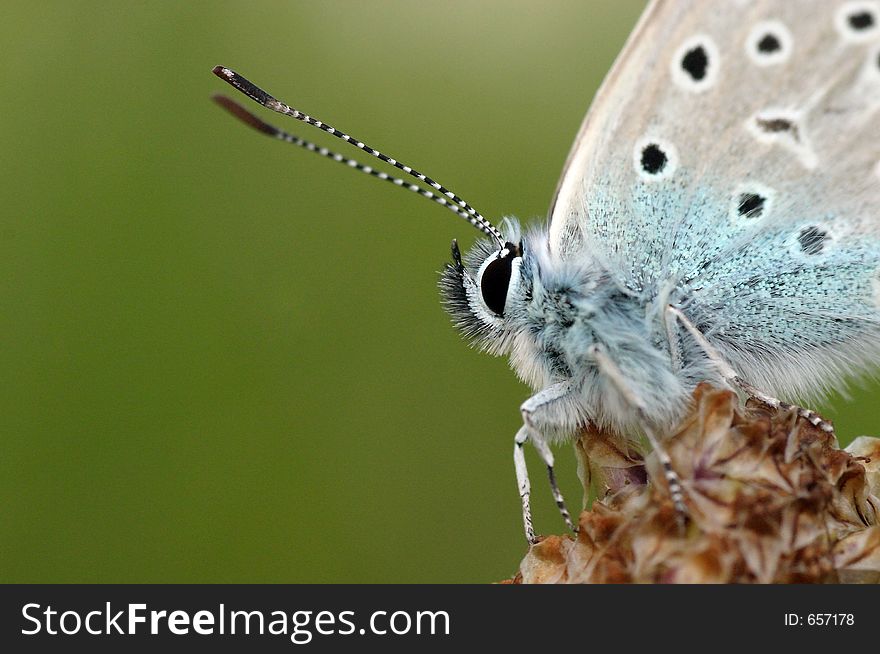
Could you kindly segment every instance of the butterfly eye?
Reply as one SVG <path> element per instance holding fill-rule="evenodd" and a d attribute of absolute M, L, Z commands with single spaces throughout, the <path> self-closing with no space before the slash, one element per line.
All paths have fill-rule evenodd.
<path fill-rule="evenodd" d="M 501 255 L 491 261 L 484 267 L 480 280 L 480 290 L 484 302 L 489 309 L 499 316 L 503 316 L 507 295 L 511 280 L 513 259 L 518 255 L 518 248 L 508 243 Z"/>

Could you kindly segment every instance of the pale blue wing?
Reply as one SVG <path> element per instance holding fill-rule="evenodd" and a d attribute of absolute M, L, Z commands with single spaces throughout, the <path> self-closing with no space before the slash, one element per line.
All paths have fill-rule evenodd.
<path fill-rule="evenodd" d="M 880 253 L 880 7 L 877 2 L 811 0 L 653 2 L 602 87 L 574 145 L 551 211 L 551 248 L 559 258 L 597 257 L 622 286 L 649 299 L 679 303 L 729 361 L 755 384 L 784 395 L 814 391 L 856 368 L 869 367 L 880 359 L 880 315 L 877 290 Z"/>

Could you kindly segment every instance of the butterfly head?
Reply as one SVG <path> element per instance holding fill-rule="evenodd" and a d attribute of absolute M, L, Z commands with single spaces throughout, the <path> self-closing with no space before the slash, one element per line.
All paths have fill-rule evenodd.
<path fill-rule="evenodd" d="M 220 95 L 213 97 L 218 104 L 247 125 L 262 133 L 318 154 L 417 194 L 442 206 L 466 221 L 485 235 L 464 257 L 453 241 L 453 262 L 446 267 L 441 280 L 441 287 L 448 309 L 463 332 L 477 341 L 488 351 L 499 355 L 510 349 L 511 339 L 517 320 L 530 292 L 530 284 L 525 283 L 524 249 L 518 224 L 512 220 L 505 220 L 504 230 L 499 229 L 455 193 L 426 175 L 347 134 L 282 102 L 237 73 L 225 67 L 216 66 L 213 73 L 238 91 L 266 108 L 318 128 L 395 168 L 420 183 L 409 182 L 405 177 L 396 177 L 270 125 L 228 97 Z"/>
<path fill-rule="evenodd" d="M 523 264 L 525 253 L 518 225 L 512 221 L 506 221 L 505 240 L 502 248 L 495 240 L 486 238 L 478 240 L 463 256 L 456 241 L 452 241 L 452 262 L 446 265 L 441 277 L 440 286 L 445 305 L 459 329 L 485 349 L 497 354 L 504 352 L 519 310 L 528 296 L 530 284 L 525 274 L 526 270 Z"/>

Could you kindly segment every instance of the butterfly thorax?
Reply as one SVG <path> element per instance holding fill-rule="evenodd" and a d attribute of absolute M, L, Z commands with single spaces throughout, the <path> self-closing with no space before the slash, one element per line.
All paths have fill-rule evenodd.
<path fill-rule="evenodd" d="M 619 370 L 627 389 L 642 398 L 650 421 L 667 426 L 679 418 L 699 377 L 711 378 L 712 372 L 700 356 L 690 361 L 691 351 L 680 352 L 669 346 L 660 299 L 675 302 L 675 293 L 649 288 L 635 292 L 621 285 L 590 255 L 563 260 L 550 254 L 546 229 L 537 229 L 519 237 L 518 225 L 508 223 L 509 237 L 518 239 L 520 255 L 514 263 L 502 314 L 491 311 L 481 299 L 481 272 L 498 248 L 488 241 L 479 241 L 458 266 L 448 265 L 441 282 L 447 306 L 457 325 L 481 348 L 496 355 L 507 355 L 519 377 L 537 391 L 562 383 L 572 389 L 557 436 L 569 435 L 588 423 L 618 432 L 632 432 L 639 420 L 616 384 L 600 372 L 595 360 L 595 347 L 601 348 Z"/>

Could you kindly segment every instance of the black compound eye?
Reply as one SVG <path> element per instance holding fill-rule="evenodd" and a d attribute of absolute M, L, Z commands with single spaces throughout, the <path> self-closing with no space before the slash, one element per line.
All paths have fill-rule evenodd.
<path fill-rule="evenodd" d="M 508 243 L 505 248 L 506 253 L 490 262 L 483 271 L 480 281 L 480 289 L 483 300 L 488 308 L 499 316 L 503 316 L 507 294 L 512 274 L 512 264 L 514 257 L 518 255 L 516 247 Z"/>

